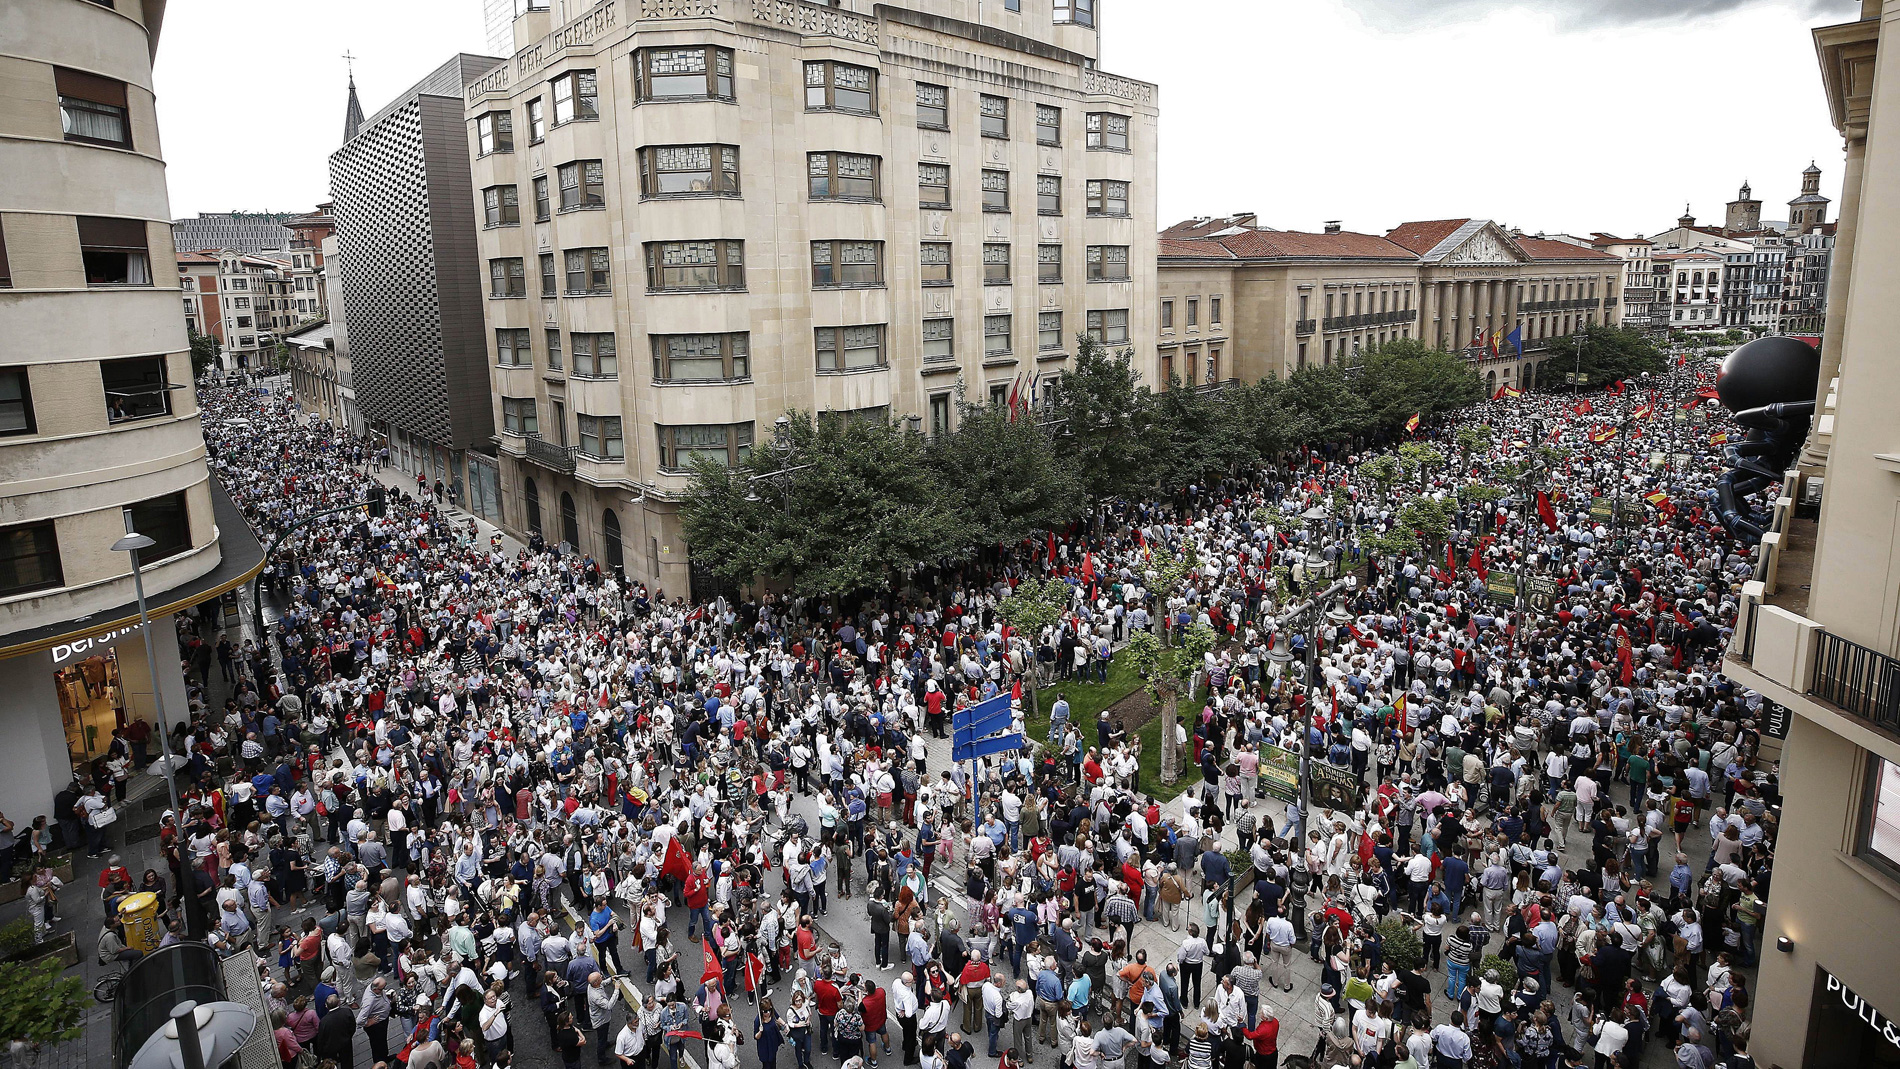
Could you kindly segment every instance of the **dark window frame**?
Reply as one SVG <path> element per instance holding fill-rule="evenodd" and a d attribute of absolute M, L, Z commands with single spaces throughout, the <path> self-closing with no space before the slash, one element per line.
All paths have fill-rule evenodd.
<path fill-rule="evenodd" d="M 845 374 L 889 368 L 889 336 L 886 324 L 861 324 L 814 328 L 814 364 L 818 374 Z M 870 347 L 875 354 L 875 362 L 855 365 L 849 363 L 847 354 L 865 351 L 866 345 L 847 345 L 843 331 L 875 330 L 876 344 Z M 824 355 L 827 351 L 831 353 L 834 367 L 824 367 Z M 831 343 L 828 348 L 824 343 L 828 334 Z"/>
<path fill-rule="evenodd" d="M 484 229 L 520 225 L 518 186 L 513 184 L 504 184 L 486 187 L 482 190 Z"/>
<path fill-rule="evenodd" d="M 1086 148 L 1093 151 L 1131 152 L 1132 136 L 1132 121 L 1131 116 L 1116 112 L 1089 112 L 1085 122 L 1085 138 Z M 1110 129 L 1112 119 L 1120 120 L 1122 128 L 1118 133 Z"/>
<path fill-rule="evenodd" d="M 172 415 L 175 411 L 170 397 L 175 385 L 169 381 L 169 363 L 166 357 L 154 355 L 126 357 L 100 361 L 102 397 L 106 407 L 108 423 L 115 426 L 142 420 Z M 155 408 L 147 411 L 132 411 L 129 406 L 138 398 L 155 398 Z M 125 414 L 114 416 L 112 406 L 115 400 L 128 407 Z"/>
<path fill-rule="evenodd" d="M 984 285 L 1009 285 L 1012 280 L 1012 266 L 1013 254 L 1011 242 L 983 242 L 983 251 Z M 1002 249 L 1002 255 L 1000 259 L 993 258 L 997 249 Z M 991 270 L 1000 267 L 1000 273 Z"/>
<path fill-rule="evenodd" d="M 563 250 L 561 266 L 563 271 L 563 296 L 587 296 L 612 295 L 611 251 L 609 247 L 597 246 Z M 577 269 L 574 260 L 578 255 L 585 258 Z"/>
<path fill-rule="evenodd" d="M 478 158 L 496 154 L 510 154 L 514 151 L 512 123 L 512 114 L 508 109 L 483 113 L 475 118 L 477 137 Z"/>
<path fill-rule="evenodd" d="M 0 527 L 0 597 L 8 597 L 64 587 L 63 566 L 55 522 L 52 518 Z M 30 566 L 34 577 L 22 578 L 23 565 Z"/>
<path fill-rule="evenodd" d="M 943 241 L 920 242 L 919 264 L 921 284 L 927 287 L 954 285 L 954 247 L 952 242 Z M 940 255 L 933 251 L 926 254 L 926 250 L 941 250 L 941 263 L 927 257 Z"/>
<path fill-rule="evenodd" d="M 648 293 L 735 292 L 743 292 L 746 288 L 744 244 L 743 239 L 698 239 L 689 241 L 645 242 L 644 246 Z M 704 244 L 713 246 L 714 259 L 711 265 L 716 281 L 709 285 L 665 285 L 666 271 L 682 271 L 706 265 L 689 264 L 668 266 L 662 262 L 669 247 Z"/>
<path fill-rule="evenodd" d="M 884 242 L 864 239 L 832 239 L 810 241 L 811 278 L 813 289 L 859 289 L 880 288 L 885 285 L 885 271 Z M 862 263 L 847 265 L 844 260 L 846 246 L 871 246 L 874 256 L 872 278 L 846 279 L 844 269 L 848 267 L 863 267 Z"/>
<path fill-rule="evenodd" d="M 526 298 L 525 275 L 525 265 L 522 257 L 499 257 L 488 260 L 490 285 L 489 294 L 491 299 Z M 503 269 L 498 274 L 497 267 Z"/>
<path fill-rule="evenodd" d="M 500 367 L 526 367 L 533 365 L 530 328 L 511 328 L 501 327 L 494 330 L 496 349 L 496 364 Z"/>
<path fill-rule="evenodd" d="M 501 400 L 503 432 L 522 437 L 539 438 L 538 407 L 535 397 L 513 397 L 502 395 Z"/>
<path fill-rule="evenodd" d="M 642 48 L 635 51 L 636 103 L 659 103 L 697 100 L 732 101 L 736 99 L 735 71 L 736 67 L 733 50 L 713 45 L 687 45 Z M 703 71 L 690 71 L 655 75 L 652 70 L 652 58 L 658 54 L 680 54 L 697 51 L 702 53 Z M 695 73 L 703 78 L 703 92 L 654 94 L 654 78 L 689 80 Z"/>
<path fill-rule="evenodd" d="M 807 190 L 809 199 L 814 202 L 880 203 L 881 199 L 882 158 L 874 155 L 834 150 L 807 152 Z M 870 162 L 871 173 L 868 179 L 853 175 L 840 175 L 840 164 L 846 160 Z M 869 181 L 869 191 L 860 193 L 839 192 L 843 183 L 860 183 Z M 822 172 L 814 169 L 820 159 L 825 164 Z"/>
<path fill-rule="evenodd" d="M 953 316 L 938 316 L 923 319 L 920 349 L 922 362 L 926 364 L 938 364 L 954 362 L 956 358 L 955 345 L 955 322 Z M 934 331 L 942 331 L 942 337 L 932 337 Z"/>
<path fill-rule="evenodd" d="M 618 378 L 617 341 L 615 332 L 586 332 L 572 331 L 569 337 L 568 352 L 570 357 L 569 372 L 573 378 L 605 380 Z"/>
<path fill-rule="evenodd" d="M 626 458 L 622 416 L 603 416 L 577 413 L 577 452 L 581 455 L 600 462 L 611 463 L 623 462 Z M 598 443 L 598 448 L 590 448 L 590 443 Z"/>
<path fill-rule="evenodd" d="M 1011 211 L 1010 202 L 1011 173 L 1008 169 L 984 168 L 980 171 L 980 185 L 982 197 L 982 211 L 992 213 L 1007 213 Z M 992 176 L 1001 176 L 1001 189 L 991 189 Z"/>
<path fill-rule="evenodd" d="M 595 69 L 576 69 L 567 71 L 549 80 L 549 95 L 553 105 L 550 117 L 554 129 L 578 121 L 597 121 L 599 117 L 599 78 Z M 567 92 L 567 117 L 563 118 L 563 89 Z"/>
<path fill-rule="evenodd" d="M 54 67 L 56 95 L 60 114 L 63 140 L 68 142 L 129 149 L 134 148 L 129 109 L 128 85 L 122 81 L 68 68 Z M 122 134 L 118 139 L 72 132 L 77 125 L 69 111 L 78 111 L 107 118 L 116 118 Z"/>
<path fill-rule="evenodd" d="M 949 210 L 952 206 L 952 170 L 947 164 L 920 163 L 918 173 L 919 199 L 920 209 Z M 942 190 L 941 200 L 925 199 L 924 190 Z M 941 173 L 942 182 L 926 181 L 927 178 L 937 177 Z"/>
<path fill-rule="evenodd" d="M 643 199 L 712 197 L 737 197 L 742 194 L 741 159 L 739 146 L 709 143 L 705 144 L 660 145 L 646 146 L 639 150 L 641 193 Z M 708 165 L 704 168 L 661 167 L 663 155 L 672 150 L 705 150 Z M 667 175 L 698 176 L 704 174 L 705 188 L 664 189 Z"/>
<path fill-rule="evenodd" d="M 681 473 L 692 471 L 691 463 L 679 464 L 678 434 L 682 431 L 709 431 L 716 428 L 723 431 L 726 441 L 723 447 L 726 454 L 725 463 L 728 468 L 743 464 L 755 444 L 756 434 L 754 422 L 747 421 L 733 424 L 719 424 L 655 425 L 660 449 L 658 465 L 662 471 Z M 712 448 L 708 446 L 686 446 L 695 452 L 707 452 Z"/>
<path fill-rule="evenodd" d="M 140 567 L 150 567 L 159 562 L 189 552 L 194 546 L 190 518 L 190 508 L 187 492 L 181 490 L 127 506 L 126 511 L 131 513 L 133 530 L 154 540 L 154 545 L 137 551 Z"/>
<path fill-rule="evenodd" d="M 1059 310 L 1041 311 L 1037 312 L 1038 350 L 1044 352 L 1061 350 L 1064 346 L 1063 327 L 1062 323 L 1063 312 Z M 1054 317 L 1053 327 L 1047 322 L 1048 317 Z"/>
<path fill-rule="evenodd" d="M 947 86 L 932 83 L 918 82 L 917 87 L 917 123 L 918 128 L 946 131 L 950 129 L 949 120 L 949 107 L 950 91 Z M 929 95 L 928 90 L 934 90 L 941 94 L 941 101 L 927 104 L 925 97 Z M 927 116 L 933 114 L 940 117 L 931 122 Z"/>
<path fill-rule="evenodd" d="M 556 166 L 556 174 L 559 196 L 556 212 L 563 213 L 574 211 L 602 209 L 606 207 L 605 196 L 604 161 L 599 159 L 577 159 Z M 573 204 L 569 202 L 570 189 L 575 191 Z M 575 179 L 572 185 L 567 182 L 570 175 Z"/>
<path fill-rule="evenodd" d="M 1036 139 L 1039 146 L 1061 146 L 1061 131 L 1062 109 L 1056 106 L 1036 103 Z M 1053 112 L 1053 122 L 1045 121 L 1048 117 L 1045 112 Z"/>
<path fill-rule="evenodd" d="M 1039 283 L 1052 284 L 1061 282 L 1063 278 L 1063 245 L 1056 243 L 1038 244 L 1037 279 Z M 1055 255 L 1052 261 L 1046 254 L 1052 249 Z"/>
<path fill-rule="evenodd" d="M 658 384 L 687 383 L 725 383 L 749 381 L 751 377 L 749 331 L 733 332 L 703 332 L 691 334 L 658 334 L 650 336 L 653 365 L 653 381 Z M 685 377 L 675 371 L 675 363 L 708 364 L 714 359 L 702 348 L 686 354 L 674 353 L 672 343 L 676 340 L 687 340 L 703 346 L 705 340 L 712 340 L 717 347 L 721 373 L 716 377 Z"/>
<path fill-rule="evenodd" d="M 875 116 L 879 113 L 878 68 L 837 60 L 821 59 L 804 61 L 805 108 L 806 112 L 838 112 L 848 114 Z M 838 87 L 838 74 L 841 69 L 861 72 L 866 75 L 866 87 Z M 866 99 L 863 106 L 840 102 L 840 97 L 847 94 L 852 101 L 860 94 Z M 821 81 L 816 83 L 811 80 L 815 68 L 820 72 Z M 814 103 L 814 90 L 820 103 Z"/>
<path fill-rule="evenodd" d="M 983 318 L 983 354 L 986 359 L 994 357 L 1010 355 L 1013 351 L 1013 315 L 1009 313 L 986 313 Z M 1002 342 L 996 343 L 991 340 L 1000 338 Z"/>
<path fill-rule="evenodd" d="M 1085 186 L 1086 200 L 1086 215 L 1094 217 L 1119 218 L 1129 217 L 1130 193 L 1132 183 L 1120 180 L 1100 179 L 1087 181 Z M 1110 195 L 1110 186 L 1120 186 L 1119 198 Z M 1120 210 L 1112 210 L 1118 202 Z"/>
<path fill-rule="evenodd" d="M 17 383 L 17 397 L 0 392 L 0 437 L 10 437 L 37 434 L 37 424 L 32 397 L 30 369 L 23 366 L 0 368 L 0 380 L 9 380 Z M 11 426 L 16 420 L 19 426 Z"/>
<path fill-rule="evenodd" d="M 981 137 L 1006 140 L 1010 139 L 1009 126 L 1010 98 L 991 94 L 979 94 L 979 132 Z M 992 109 L 991 104 L 1000 104 L 1000 114 L 995 113 Z"/>
<path fill-rule="evenodd" d="M 1092 282 L 1128 282 L 1132 277 L 1129 272 L 1129 255 L 1131 250 L 1129 246 L 1109 245 L 1092 245 L 1087 247 L 1086 260 L 1086 278 Z M 1119 250 L 1121 254 L 1120 258 L 1121 274 L 1110 274 L 1111 250 Z"/>

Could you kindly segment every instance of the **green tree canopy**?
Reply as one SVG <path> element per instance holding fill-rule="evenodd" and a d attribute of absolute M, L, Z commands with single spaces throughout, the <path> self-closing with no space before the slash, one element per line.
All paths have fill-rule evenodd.
<path fill-rule="evenodd" d="M 1022 415 L 1012 421 L 1005 407 L 986 405 L 962 405 L 957 430 L 934 438 L 927 455 L 945 496 L 954 500 L 977 545 L 1014 543 L 1035 532 L 1062 525 L 1088 508 L 1073 453 L 1052 441 L 1049 429 Z"/>
<path fill-rule="evenodd" d="M 1064 444 L 1077 466 L 1086 500 L 1102 500 L 1122 493 L 1131 485 L 1149 487 L 1154 444 L 1152 440 L 1152 394 L 1132 365 L 1132 350 L 1111 353 L 1103 344 L 1086 334 L 1077 334 L 1075 360 L 1061 374 L 1050 413 L 1051 419 L 1063 421 L 1060 430 Z"/>

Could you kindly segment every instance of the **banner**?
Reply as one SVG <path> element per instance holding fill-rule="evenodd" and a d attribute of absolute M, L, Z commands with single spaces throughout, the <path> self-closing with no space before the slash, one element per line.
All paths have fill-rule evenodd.
<path fill-rule="evenodd" d="M 1299 795 L 1299 756 L 1292 751 L 1265 743 L 1259 746 L 1259 788 L 1262 794 L 1287 802 L 1296 801 Z"/>
<path fill-rule="evenodd" d="M 1552 610 L 1561 594 L 1562 588 L 1557 578 L 1549 576 L 1533 576 L 1528 579 L 1527 600 L 1532 609 L 1540 613 L 1546 613 Z"/>
<path fill-rule="evenodd" d="M 1352 813 L 1359 809 L 1364 785 L 1354 774 L 1350 767 L 1334 765 L 1324 761 L 1309 762 L 1309 793 L 1312 806 L 1316 809 L 1329 809 Z"/>
<path fill-rule="evenodd" d="M 1493 571 L 1486 581 L 1487 594 L 1492 602 L 1508 607 L 1514 605 L 1517 597 L 1517 579 L 1515 574 L 1502 571 Z"/>

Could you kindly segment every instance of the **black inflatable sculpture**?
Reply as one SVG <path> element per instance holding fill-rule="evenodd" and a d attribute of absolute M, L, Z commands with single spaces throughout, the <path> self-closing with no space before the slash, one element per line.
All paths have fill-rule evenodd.
<path fill-rule="evenodd" d="M 1758 543 L 1770 519 L 1749 507 L 1745 500 L 1780 480 L 1804 443 L 1816 403 L 1819 354 L 1807 343 L 1788 336 L 1762 337 L 1737 348 L 1725 359 L 1718 374 L 1716 390 L 1722 404 L 1747 431 L 1746 439 L 1725 449 L 1725 457 L 1731 467 L 1717 481 L 1717 514 L 1725 529 L 1741 543 Z"/>

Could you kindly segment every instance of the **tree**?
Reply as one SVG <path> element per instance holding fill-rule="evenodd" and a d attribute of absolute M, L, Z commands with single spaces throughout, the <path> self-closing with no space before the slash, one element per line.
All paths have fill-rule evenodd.
<path fill-rule="evenodd" d="M 207 368 L 211 368 L 217 365 L 221 347 L 214 336 L 202 334 L 195 331 L 188 331 L 188 340 L 191 354 L 194 377 L 201 376 Z"/>
<path fill-rule="evenodd" d="M 1462 425 L 1454 437 L 1461 456 L 1461 466 L 1468 469 L 1473 455 L 1487 449 L 1495 437 L 1495 429 L 1488 424 Z"/>
<path fill-rule="evenodd" d="M 1353 383 L 1364 400 L 1367 421 L 1373 433 L 1396 434 L 1415 413 L 1427 420 L 1481 400 L 1484 395 L 1483 385 L 1472 364 L 1452 354 L 1429 347 L 1417 339 L 1399 339 L 1374 347 L 1359 361 Z"/>
<path fill-rule="evenodd" d="M 1431 469 L 1442 468 L 1446 460 L 1445 456 L 1440 450 L 1421 442 L 1409 441 L 1401 444 L 1398 450 L 1398 462 L 1408 475 L 1416 474 L 1421 488 L 1425 485 L 1426 472 Z"/>
<path fill-rule="evenodd" d="M 82 1031 L 81 1020 L 90 1001 L 83 982 L 77 977 L 61 978 L 62 967 L 56 957 L 44 957 L 34 961 L 0 964 L 0 990 L 8 994 L 0 1000 L 0 1042 L 38 1046 L 68 1042 L 79 1037 Z"/>
<path fill-rule="evenodd" d="M 996 406 L 963 405 L 956 431 L 938 435 L 930 444 L 927 455 L 947 497 L 954 498 L 976 545 L 1011 544 L 1034 532 L 1062 525 L 1088 508 L 1074 458 L 1068 450 L 1058 450 L 1048 431 L 1029 418 L 1011 419 L 1008 409 Z"/>
<path fill-rule="evenodd" d="M 1085 498 L 1092 501 L 1116 496 L 1128 485 L 1147 487 L 1153 444 L 1150 440 L 1152 394 L 1132 365 L 1132 349 L 1113 354 L 1099 341 L 1085 333 L 1076 335 L 1077 353 L 1072 367 L 1064 369 L 1058 382 L 1050 417 L 1063 421 L 1060 431 L 1065 450 L 1074 457 Z"/>
<path fill-rule="evenodd" d="M 1449 536 L 1452 516 L 1450 499 L 1440 499 L 1421 494 L 1411 498 L 1400 508 L 1397 519 L 1400 527 L 1412 531 L 1434 552 Z"/>
<path fill-rule="evenodd" d="M 1389 495 L 1391 488 L 1398 480 L 1402 473 L 1401 466 L 1398 460 L 1390 454 L 1381 454 L 1360 466 L 1360 473 L 1364 475 L 1380 488 L 1382 498 Z"/>
<path fill-rule="evenodd" d="M 749 583 L 761 574 L 788 583 L 796 593 L 848 595 L 891 583 L 895 575 L 919 563 L 964 555 L 972 543 L 970 523 L 961 515 L 959 500 L 944 494 L 929 459 L 927 441 L 887 421 L 811 416 L 793 412 L 781 437 L 768 448 L 757 449 L 734 471 L 702 459 L 682 511 L 684 529 L 695 556 L 728 581 Z"/>
<path fill-rule="evenodd" d="M 1293 440 L 1310 443 L 1344 442 L 1367 432 L 1371 424 L 1370 411 L 1364 396 L 1340 366 L 1330 365 L 1300 369 L 1291 374 L 1279 392 L 1278 400 L 1287 413 L 1288 430 Z"/>
<path fill-rule="evenodd" d="M 1660 373 L 1666 370 L 1667 362 L 1663 354 L 1646 332 L 1631 328 L 1594 325 L 1585 328 L 1582 334 L 1582 349 L 1579 357 L 1574 339 L 1566 343 L 1559 343 L 1555 351 L 1573 355 L 1573 367 L 1584 374 L 1588 385 L 1602 385 L 1621 379 L 1627 379 L 1645 372 Z"/>
<path fill-rule="evenodd" d="M 1211 626 L 1198 622 L 1185 632 L 1180 649 L 1171 654 L 1165 651 L 1152 632 L 1142 631 L 1134 633 L 1122 651 L 1137 676 L 1143 680 L 1150 696 L 1160 708 L 1162 744 L 1160 776 L 1163 784 L 1171 785 L 1180 779 L 1180 758 L 1177 734 L 1178 702 L 1184 688 L 1192 695 L 1197 674 L 1207 652 L 1214 648 L 1217 638 Z"/>
<path fill-rule="evenodd" d="M 1067 582 L 1059 579 L 1043 580 L 1030 576 L 1022 579 L 1011 592 L 997 604 L 996 614 L 1017 631 L 1033 639 L 1062 618 L 1073 602 L 1074 590 Z M 1037 678 L 1031 682 L 1039 686 L 1041 681 Z M 1032 659 L 1031 666 L 1034 671 L 1037 665 Z"/>

